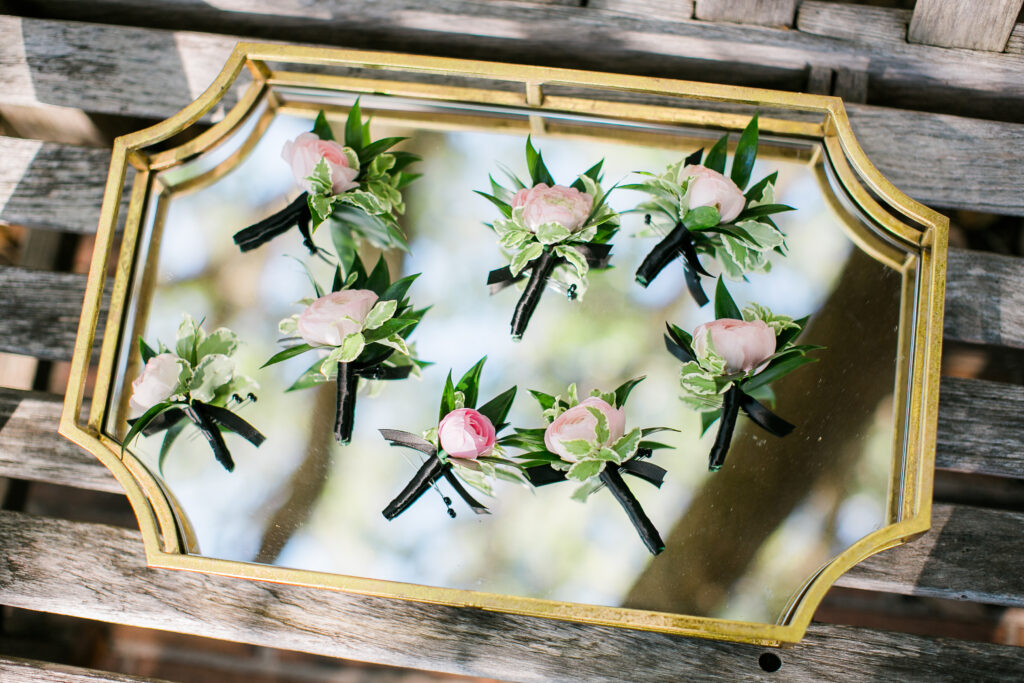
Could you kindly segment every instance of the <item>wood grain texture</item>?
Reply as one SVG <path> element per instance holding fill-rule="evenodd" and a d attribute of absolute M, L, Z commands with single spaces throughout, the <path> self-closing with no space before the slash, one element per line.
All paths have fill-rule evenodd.
<path fill-rule="evenodd" d="M 1024 348 L 1024 259 L 988 253 L 950 249 L 948 266 L 944 330 L 946 339 L 973 343 Z"/>
<path fill-rule="evenodd" d="M 38 392 L 27 392 L 0 388 L 0 476 L 56 484 L 112 493 L 123 493 L 119 484 L 97 458 L 61 436 L 57 432 L 62 406 L 62 397 Z"/>
<path fill-rule="evenodd" d="M 912 14 L 910 10 L 831 2 L 808 1 L 801 3 L 797 19 L 797 28 L 804 33 L 823 36 L 865 44 L 896 45 L 906 42 L 907 29 Z"/>
<path fill-rule="evenodd" d="M 12 657 L 0 656 L 0 680 L 22 683 L 161 683 L 160 680 L 120 674 Z"/>
<path fill-rule="evenodd" d="M 0 209 L 0 221 L 32 227 L 83 233 L 95 232 L 111 153 L 105 150 L 45 143 L 29 140 L 0 137 Z M 126 199 L 131 185 L 126 184 Z"/>
<path fill-rule="evenodd" d="M 694 16 L 698 19 L 706 21 L 715 21 L 772 26 L 787 27 L 793 24 L 797 4 L 796 0 L 695 0 Z"/>
<path fill-rule="evenodd" d="M 81 315 L 86 276 L 81 274 L 61 273 L 12 267 L 0 267 L 0 351 L 20 354 L 47 360 L 70 360 L 77 332 L 78 321 Z M 100 329 L 105 318 L 105 308 L 101 314 Z"/>
<path fill-rule="evenodd" d="M 903 37 L 883 44 L 767 27 L 673 19 L 667 16 L 594 8 L 530 5 L 504 0 L 483 3 L 449 0 L 427 4 L 413 0 L 249 0 L 244 11 L 221 9 L 200 0 L 166 0 L 160 3 L 142 3 L 131 0 L 93 0 L 89 3 L 46 0 L 16 6 L 18 11 L 70 19 L 179 29 L 173 33 L 7 17 L 0 29 L 14 39 L 0 49 L 0 81 L 31 84 L 33 93 L 21 99 L 105 111 L 128 113 L 130 95 L 170 99 L 195 90 L 207 46 L 216 46 L 218 39 L 186 30 L 330 45 L 588 69 L 795 90 L 802 89 L 808 66 L 844 67 L 869 72 L 872 100 L 898 107 L 1024 122 L 1024 82 L 1019 78 L 1024 56 L 1006 53 L 970 53 L 907 43 Z M 166 71 L 161 86 L 131 74 L 157 63 Z M 803 3 L 796 26 L 807 5 L 819 5 L 819 17 L 840 3 Z M 132 86 L 118 91 L 109 85 L 123 75 Z M 871 21 L 856 22 L 856 7 L 850 22 L 862 28 Z M 222 38 L 224 55 L 234 41 Z M 70 72 L 77 77 L 65 82 L 61 75 Z"/>
<path fill-rule="evenodd" d="M 983 2 L 964 2 L 960 0 L 916 0 L 908 35 L 908 41 L 944 47 L 994 51 L 1003 51 L 1021 8 L 1024 0 L 987 0 Z"/>
<path fill-rule="evenodd" d="M 1018 23 L 1014 27 L 1008 40 L 1005 50 L 1007 53 L 1020 54 L 1024 54 L 1024 23 Z"/>
<path fill-rule="evenodd" d="M 693 18 L 694 10 L 694 0 L 589 0 L 586 4 L 587 10 L 607 10 L 640 16 L 648 18 L 658 17 L 668 20 L 688 20 Z"/>
<path fill-rule="evenodd" d="M 938 422 L 937 467 L 958 471 L 1018 478 L 1024 478 L 1024 386 L 980 380 L 943 377 L 941 386 Z"/>
<path fill-rule="evenodd" d="M 818 681 L 828 677 L 844 681 L 893 680 L 956 680 L 965 670 L 983 671 L 994 679 L 1013 677 L 1024 667 L 1024 648 L 926 638 L 848 627 L 813 625 L 802 644 L 780 652 L 782 673 L 766 674 L 758 667 L 759 647 L 494 613 L 474 609 L 436 606 L 198 574 L 146 569 L 139 534 L 130 530 L 2 512 L 0 516 L 0 604 L 337 657 L 461 674 L 533 681 L 693 680 L 714 675 L 723 679 Z"/>

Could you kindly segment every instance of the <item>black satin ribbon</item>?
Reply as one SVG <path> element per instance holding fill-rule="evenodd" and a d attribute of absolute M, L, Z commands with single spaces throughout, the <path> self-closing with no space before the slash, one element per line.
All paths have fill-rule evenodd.
<path fill-rule="evenodd" d="M 757 425 L 775 436 L 783 437 L 792 432 L 796 427 L 775 414 L 734 383 L 727 391 L 723 399 L 723 405 L 719 428 L 715 442 L 709 455 L 709 471 L 718 471 L 723 465 L 730 446 L 740 409 Z"/>
<path fill-rule="evenodd" d="M 710 276 L 709 272 L 701 265 L 692 238 L 692 233 L 679 221 L 669 234 L 658 243 L 645 258 L 636 272 L 635 279 L 642 287 L 647 287 L 669 263 L 679 256 L 683 258 L 686 282 L 689 292 L 700 307 L 706 305 L 709 300 L 700 282 L 700 275 Z"/>
<path fill-rule="evenodd" d="M 303 239 L 303 245 L 309 250 L 310 254 L 316 254 L 318 250 L 313 242 L 310 226 L 312 218 L 308 203 L 308 192 L 303 192 L 285 208 L 255 224 L 241 230 L 234 234 L 233 240 L 242 252 L 247 252 L 260 246 L 286 232 L 293 226 L 297 226 Z"/>
<path fill-rule="evenodd" d="M 490 514 L 488 509 L 471 496 L 454 474 L 451 463 L 443 463 L 438 456 L 436 448 L 429 442 L 414 434 L 399 430 L 381 429 L 380 433 L 392 446 L 409 448 L 425 454 L 427 458 L 410 481 L 382 512 L 383 516 L 390 521 L 405 511 L 428 490 L 439 478 L 444 477 L 457 493 L 476 514 Z M 455 517 L 454 511 L 449 506 L 449 515 Z M 450 503 L 449 499 L 445 498 L 446 505 Z"/>
<path fill-rule="evenodd" d="M 665 547 L 659 533 L 631 491 L 622 478 L 622 473 L 630 474 L 661 488 L 667 470 L 644 460 L 651 456 L 652 450 L 644 448 L 639 450 L 631 459 L 617 466 L 609 462 L 599 476 L 602 483 L 612 494 L 623 509 L 649 551 L 654 555 L 658 555 Z M 533 486 L 541 486 L 567 480 L 565 472 L 557 470 L 548 464 L 527 469 L 525 474 Z"/>
<path fill-rule="evenodd" d="M 218 462 L 229 471 L 233 471 L 235 465 L 221 433 L 221 427 L 239 435 L 257 447 L 261 446 L 266 437 L 248 422 L 228 409 L 193 400 L 191 404 L 167 410 L 149 423 L 142 431 L 144 435 L 150 436 L 170 428 L 184 419 L 190 420 L 200 431 L 210 445 Z M 128 420 L 131 425 L 135 420 Z"/>
<path fill-rule="evenodd" d="M 413 366 L 385 366 L 382 360 L 369 365 L 354 363 L 338 363 L 336 382 L 336 418 L 334 428 L 334 435 L 337 442 L 343 445 L 350 443 L 354 427 L 354 418 L 359 377 L 374 380 L 396 380 L 408 378 Z"/>
<path fill-rule="evenodd" d="M 565 261 L 564 257 L 557 255 L 551 246 L 546 246 L 542 255 L 528 262 L 519 275 L 513 276 L 509 266 L 490 271 L 487 281 L 492 294 L 525 278 L 526 271 L 530 272 L 529 280 L 516 306 L 511 323 L 511 334 L 514 340 L 521 339 L 535 310 L 547 281 L 554 268 Z M 607 268 L 610 260 L 611 244 L 590 242 L 571 246 L 579 251 L 586 260 L 590 268 Z M 570 288 L 570 299 L 575 298 L 575 290 Z"/>

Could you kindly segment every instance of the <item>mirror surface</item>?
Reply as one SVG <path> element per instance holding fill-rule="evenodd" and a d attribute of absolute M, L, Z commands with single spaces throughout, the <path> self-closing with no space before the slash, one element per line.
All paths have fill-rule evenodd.
<path fill-rule="evenodd" d="M 889 490 L 901 456 L 893 408 L 902 275 L 856 248 L 850 234 L 851 217 L 831 198 L 814 142 L 764 142 L 752 178 L 779 170 L 776 199 L 797 209 L 776 218 L 787 237 L 789 256 L 775 258 L 772 270 L 729 285 L 739 305 L 756 301 L 792 318 L 812 316 L 801 342 L 827 346 L 816 362 L 775 383 L 775 412 L 798 426 L 790 436 L 776 439 L 741 417 L 725 469 L 709 474 L 706 461 L 716 428 L 701 439 L 699 417 L 678 400 L 678 362 L 665 352 L 662 336 L 666 320 L 688 330 L 715 317 L 711 306 L 699 309 L 686 292 L 681 265 L 674 263 L 646 290 L 634 283 L 633 272 L 656 240 L 632 236 L 643 227 L 643 215 L 626 214 L 614 244 L 613 269 L 592 273 L 585 299 L 570 303 L 562 292 L 547 290 L 522 342 L 511 341 L 508 324 L 519 293 L 514 287 L 489 295 L 486 273 L 507 263 L 488 227 L 498 212 L 472 190 L 484 190 L 501 163 L 524 175 L 525 116 L 493 110 L 467 124 L 467 109 L 364 96 L 363 110 L 374 115 L 373 136 L 408 135 L 401 148 L 421 155 L 420 178 L 406 189 L 404 226 L 412 252 L 387 254 L 394 274 L 423 273 L 409 292 L 415 306 L 433 306 L 412 337 L 419 357 L 432 362 L 419 379 L 385 383 L 359 395 L 353 443 L 342 448 L 333 441 L 335 385 L 283 393 L 311 361 L 305 355 L 260 371 L 260 366 L 279 350 L 277 322 L 301 310 L 296 301 L 313 293 L 298 259 L 308 261 L 322 283 L 330 283 L 331 267 L 309 257 L 296 230 L 244 255 L 232 242 L 233 233 L 279 210 L 300 193 L 280 155 L 284 142 L 311 128 L 315 109 L 257 110 L 227 141 L 186 164 L 160 173 L 166 197 L 150 203 L 143 225 L 142 252 L 151 254 L 130 294 L 107 432 L 123 439 L 130 383 L 138 375 L 137 337 L 173 344 L 182 313 L 234 330 L 244 342 L 237 356 L 242 371 L 260 382 L 259 400 L 239 412 L 268 437 L 258 449 L 233 434 L 225 436 L 238 467 L 231 474 L 222 469 L 195 428 L 187 428 L 158 469 L 161 435 L 139 438 L 130 448 L 174 496 L 204 556 L 449 588 L 757 622 L 776 622 L 818 568 L 865 536 L 889 523 Z M 518 426 L 544 425 L 527 388 L 560 394 L 569 383 L 610 390 L 633 376 L 647 376 L 626 405 L 627 425 L 675 427 L 652 461 L 669 471 L 661 490 L 633 478 L 626 480 L 667 543 L 666 552 L 652 558 L 611 495 L 602 489 L 584 505 L 571 500 L 572 483 L 531 490 L 501 481 L 487 517 L 474 515 L 442 482 L 398 518 L 387 522 L 380 512 L 420 467 L 418 453 L 389 447 L 376 430 L 387 427 L 419 433 L 435 425 L 441 388 L 450 368 L 457 376 L 486 354 L 480 395 L 487 399 L 515 383 L 521 390 L 509 418 Z M 581 122 L 573 134 L 534 136 L 555 179 L 564 184 L 603 157 L 607 187 L 639 170 L 658 172 L 703 144 L 689 131 L 632 127 L 629 144 L 618 127 Z M 609 203 L 620 212 L 633 208 L 644 196 L 616 189 Z M 330 118 L 339 131 L 350 99 L 339 95 Z M 457 517 L 449 519 L 441 495 L 453 496 Z M 325 228 L 314 239 L 333 254 Z M 417 117 L 389 115 L 391 109 L 428 114 Z"/>

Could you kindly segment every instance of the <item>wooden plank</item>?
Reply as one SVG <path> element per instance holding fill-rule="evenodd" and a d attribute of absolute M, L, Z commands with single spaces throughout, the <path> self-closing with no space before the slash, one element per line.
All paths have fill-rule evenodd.
<path fill-rule="evenodd" d="M 921 43 L 943 47 L 995 51 L 1003 51 L 1021 8 L 1024 0 L 987 0 L 983 2 L 964 2 L 960 0 L 916 0 L 908 36 L 910 42 Z"/>
<path fill-rule="evenodd" d="M 157 679 L 113 673 L 64 665 L 5 656 L 0 656 L 0 680 L 18 681 L 20 683 L 162 683 Z"/>
<path fill-rule="evenodd" d="M 601 10 L 607 10 L 645 17 L 655 16 L 667 20 L 688 20 L 694 17 L 694 0 L 590 0 L 586 4 L 588 11 Z"/>
<path fill-rule="evenodd" d="M 881 46 L 895 46 L 906 42 L 907 29 L 911 16 L 910 10 L 887 7 L 880 7 L 834 2 L 805 1 L 801 4 L 797 18 L 797 28 L 804 33 L 822 36 L 865 44 L 873 44 Z"/>
<path fill-rule="evenodd" d="M 694 15 L 697 19 L 707 21 L 733 22 L 737 23 L 785 27 L 792 26 L 796 10 L 796 0 L 696 0 Z"/>
<path fill-rule="evenodd" d="M 48 483 L 113 493 L 123 493 L 122 489 L 109 471 L 97 458 L 61 436 L 57 432 L 62 406 L 62 397 L 38 392 L 27 392 L 0 388 L 0 476 Z"/>
<path fill-rule="evenodd" d="M 483 3 L 455 0 L 426 4 L 400 0 L 323 0 L 312 5 L 304 0 L 249 0 L 244 11 L 220 9 L 200 0 L 169 0 L 159 3 L 140 3 L 133 0 L 93 0 L 88 3 L 48 0 L 19 6 L 19 11 L 73 19 L 214 32 L 321 44 L 610 71 L 797 90 L 802 89 L 808 65 L 865 70 L 872 82 L 871 98 L 898 107 L 1024 122 L 1024 79 L 1020 79 L 1024 56 L 1006 53 L 978 54 L 906 43 L 904 37 L 882 44 L 783 29 L 697 21 L 674 21 L 657 13 L 645 16 L 603 9 L 530 5 L 505 0 Z M 0 81 L 16 85 L 0 99 L 47 103 L 117 113 L 145 110 L 152 100 L 188 101 L 212 76 L 199 77 L 216 51 L 225 56 L 235 40 L 185 32 L 175 33 L 7 17 L 0 21 L 0 31 L 15 38 L 0 48 Z M 842 4 L 806 2 L 798 14 L 797 27 L 809 4 L 821 15 Z M 162 67 L 160 83 L 136 75 L 156 65 Z M 857 8 L 852 9 L 854 25 L 864 29 L 868 21 L 856 22 Z M 118 89 L 109 85 L 123 80 L 130 86 Z"/>
<path fill-rule="evenodd" d="M 1015 25 L 1006 46 L 1005 51 L 1009 53 L 1020 54 L 1024 54 L 1024 23 L 1019 23 Z"/>
<path fill-rule="evenodd" d="M 699 671 L 711 671 L 725 679 L 770 680 L 779 675 L 762 673 L 757 661 L 764 648 L 753 646 L 516 616 L 472 609 L 427 605 L 208 575 L 146 569 L 138 532 L 2 511 L 0 515 L 0 604 L 330 656 L 468 675 L 535 681 L 560 680 L 621 681 L 626 671 L 630 680 L 685 680 Z M 994 679 L 1014 677 L 1024 666 L 1024 648 L 926 638 L 858 628 L 814 624 L 802 644 L 779 653 L 784 679 L 797 681 L 886 679 L 953 680 L 965 671 L 982 671 Z"/>
<path fill-rule="evenodd" d="M 940 393 L 936 466 L 943 469 L 1024 479 L 1024 407 L 1024 386 L 973 379 L 943 377 Z"/>
<path fill-rule="evenodd" d="M 839 580 L 836 585 L 869 590 L 955 599 L 1017 607 L 1024 606 L 1024 573 L 1018 569 L 1024 556 L 1020 538 L 1024 523 L 1024 513 L 940 504 L 933 506 L 931 530 L 918 539 L 874 556 L 856 566 Z"/>
<path fill-rule="evenodd" d="M 948 266 L 944 331 L 947 339 L 973 343 L 1024 348 L 1024 259 L 994 254 L 950 248 Z"/>
<path fill-rule="evenodd" d="M 78 321 L 81 315 L 86 276 L 82 274 L 61 273 L 12 267 L 0 267 L 0 352 L 16 353 L 46 360 L 70 360 L 77 332 Z M 100 330 L 105 318 L 105 308 L 101 315 Z"/>
<path fill-rule="evenodd" d="M 0 167 L 0 221 L 32 227 L 83 233 L 95 232 L 111 153 L 106 150 L 45 143 L 39 141 L 0 137 L 0 157 L 4 162 Z M 126 184 L 126 198 L 131 185 Z"/>

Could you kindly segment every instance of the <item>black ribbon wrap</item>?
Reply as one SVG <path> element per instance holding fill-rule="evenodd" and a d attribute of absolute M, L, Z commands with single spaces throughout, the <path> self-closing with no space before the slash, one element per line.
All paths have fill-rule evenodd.
<path fill-rule="evenodd" d="M 511 336 L 517 341 L 521 339 L 538 304 L 544 288 L 554 268 L 566 260 L 555 253 L 552 247 L 546 246 L 542 255 L 528 262 L 519 275 L 513 276 L 508 266 L 490 271 L 487 281 L 491 295 L 525 278 L 525 272 L 530 271 L 529 280 L 516 305 L 511 324 Z M 607 268 L 610 260 L 611 244 L 590 242 L 572 245 L 586 260 L 591 269 Z M 575 289 L 570 288 L 569 299 L 576 299 Z"/>
<path fill-rule="evenodd" d="M 700 307 L 706 305 L 709 300 L 700 282 L 700 276 L 710 276 L 699 260 L 692 238 L 692 233 L 679 221 L 669 234 L 659 242 L 645 258 L 636 272 L 636 280 L 642 287 L 647 287 L 670 262 L 681 256 L 683 259 L 686 282 L 689 292 Z"/>
<path fill-rule="evenodd" d="M 602 483 L 610 492 L 623 509 L 644 544 L 653 555 L 659 555 L 664 549 L 664 543 L 659 533 L 623 479 L 622 474 L 630 474 L 661 488 L 666 472 L 663 468 L 646 461 L 652 453 L 650 449 L 642 448 L 630 459 L 618 466 L 609 462 L 599 476 Z M 548 464 L 526 469 L 525 474 L 533 486 L 541 486 L 566 481 L 565 472 L 557 470 Z"/>
<path fill-rule="evenodd" d="M 173 427 L 183 419 L 188 419 L 199 429 L 213 450 L 216 460 L 229 472 L 233 471 L 235 464 L 221 433 L 221 428 L 238 434 L 258 448 L 265 440 L 265 436 L 249 423 L 233 412 L 225 408 L 198 401 L 193 401 L 186 405 L 166 411 L 153 420 L 142 430 L 143 434 L 150 436 Z"/>
<path fill-rule="evenodd" d="M 409 448 L 425 454 L 427 458 L 410 481 L 403 489 L 386 507 L 382 512 L 383 516 L 390 521 L 405 511 L 442 477 L 446 479 L 456 492 L 476 514 L 489 514 L 488 509 L 473 498 L 454 474 L 451 463 L 442 462 L 437 454 L 436 448 L 429 442 L 414 434 L 399 430 L 380 429 L 380 433 L 392 446 Z M 448 514 L 455 518 L 455 512 L 448 506 Z M 445 505 L 450 505 L 450 499 L 444 498 Z"/>
<path fill-rule="evenodd" d="M 256 248 L 284 233 L 294 226 L 298 227 L 303 239 L 303 245 L 309 250 L 310 254 L 316 254 L 318 250 L 312 241 L 311 224 L 312 217 L 308 202 L 308 192 L 303 192 L 285 208 L 257 223 L 243 229 L 234 234 L 233 240 L 243 253 Z"/>
<path fill-rule="evenodd" d="M 775 414 L 734 383 L 727 391 L 724 397 L 720 424 L 715 442 L 709 456 L 709 471 L 718 471 L 724 463 L 731 442 L 740 409 L 757 425 L 775 436 L 783 437 L 792 432 L 795 426 Z"/>
<path fill-rule="evenodd" d="M 336 382 L 336 418 L 334 428 L 334 435 L 337 442 L 343 445 L 350 443 L 354 427 L 354 420 L 358 382 L 360 378 L 382 380 L 395 380 L 408 378 L 413 366 L 385 366 L 381 360 L 369 365 L 356 363 L 338 363 Z"/>

